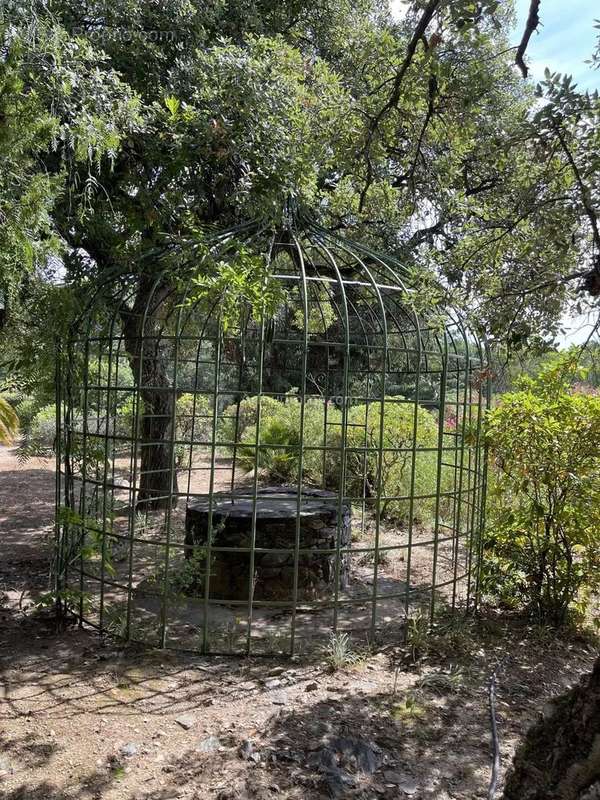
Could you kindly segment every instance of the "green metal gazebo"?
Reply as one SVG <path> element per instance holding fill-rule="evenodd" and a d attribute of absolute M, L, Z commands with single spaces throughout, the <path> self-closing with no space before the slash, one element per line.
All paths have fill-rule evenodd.
<path fill-rule="evenodd" d="M 489 399 L 488 350 L 453 310 L 419 313 L 408 273 L 395 260 L 304 221 L 281 225 L 279 229 L 253 223 L 205 239 L 201 247 L 191 245 L 157 269 L 113 274 L 100 286 L 63 347 L 58 369 L 57 528 L 56 586 L 61 605 L 85 624 L 126 640 L 205 653 L 303 653 L 319 647 L 333 636 L 345 634 L 359 647 L 404 628 L 407 618 L 417 613 L 433 620 L 437 610 L 464 613 L 476 604 L 486 475 L 480 424 Z M 251 298 L 230 290 L 222 265 L 264 265 L 264 277 Z"/>

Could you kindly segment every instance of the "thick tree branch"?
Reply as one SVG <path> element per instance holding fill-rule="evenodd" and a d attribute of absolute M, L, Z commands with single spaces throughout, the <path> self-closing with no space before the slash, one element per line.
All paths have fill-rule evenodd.
<path fill-rule="evenodd" d="M 424 36 L 428 26 L 432 19 L 440 4 L 441 0 L 429 0 L 419 20 L 409 43 L 405 57 L 395 77 L 392 91 L 388 100 L 375 119 L 374 128 L 384 115 L 398 104 L 400 97 L 400 91 L 403 80 L 415 54 L 418 43 Z"/>
<path fill-rule="evenodd" d="M 377 114 L 372 118 L 368 131 L 363 153 L 366 160 L 367 168 L 365 179 L 365 184 L 361 193 L 359 203 L 359 211 L 363 209 L 367 193 L 373 179 L 373 167 L 370 156 L 370 151 L 373 140 L 383 117 L 392 109 L 398 105 L 403 80 L 411 64 L 418 45 L 422 40 L 433 17 L 441 4 L 441 0 L 429 0 L 414 30 L 408 45 L 405 56 L 393 80 L 393 87 L 388 99 Z"/>
<path fill-rule="evenodd" d="M 517 289 L 516 290 L 504 289 L 494 297 L 498 299 L 510 297 L 523 297 L 532 294 L 536 294 L 542 290 L 563 285 L 575 280 L 580 280 L 584 278 L 589 274 L 588 270 L 580 270 L 568 274 L 564 276 L 558 276 L 530 286 Z"/>
<path fill-rule="evenodd" d="M 447 222 L 448 221 L 442 218 L 432 225 L 415 231 L 405 245 L 410 249 L 417 247 L 425 241 L 431 241 L 436 234 L 442 233 L 443 229 Z"/>
<path fill-rule="evenodd" d="M 393 184 L 395 186 L 401 186 L 413 180 L 420 156 L 425 135 L 430 122 L 435 112 L 435 99 L 438 89 L 437 80 L 434 74 L 432 74 L 429 81 L 428 96 L 428 106 L 418 139 L 414 157 L 408 171 L 396 179 Z"/>
<path fill-rule="evenodd" d="M 538 26 L 540 22 L 539 14 L 540 0 L 531 0 L 525 28 L 515 56 L 515 61 L 525 79 L 528 75 L 528 68 L 524 61 L 524 56 L 531 36 Z"/>
<path fill-rule="evenodd" d="M 594 243 L 600 254 L 600 232 L 597 214 L 593 206 L 590 198 L 589 191 L 583 180 L 581 173 L 576 163 L 559 124 L 555 119 L 552 119 L 552 124 L 576 181 L 581 197 L 582 203 L 591 225 Z"/>
<path fill-rule="evenodd" d="M 590 223 L 595 250 L 595 259 L 592 269 L 585 274 L 584 288 L 594 297 L 600 296 L 600 231 L 597 213 L 591 201 L 589 190 L 584 181 L 578 166 L 569 147 L 559 123 L 552 117 L 552 125 L 575 178 L 580 194 L 583 206 Z"/>
<path fill-rule="evenodd" d="M 471 184 L 469 180 L 469 161 L 467 158 L 463 164 L 462 176 L 465 189 L 465 197 L 470 197 L 491 189 L 498 185 L 501 179 L 499 175 L 495 175 L 490 177 L 481 179 L 478 184 Z"/>

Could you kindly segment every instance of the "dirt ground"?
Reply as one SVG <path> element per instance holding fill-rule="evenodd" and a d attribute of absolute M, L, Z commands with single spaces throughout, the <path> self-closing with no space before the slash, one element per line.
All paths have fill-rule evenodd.
<path fill-rule="evenodd" d="M 486 797 L 492 758 L 486 688 L 491 671 L 498 669 L 498 724 L 504 770 L 524 730 L 546 709 L 549 698 L 572 685 L 590 667 L 598 648 L 576 635 L 556 638 L 549 631 L 528 627 L 522 622 L 488 614 L 473 622 L 455 625 L 420 643 L 423 653 L 415 663 L 406 647 L 389 641 L 378 653 L 363 653 L 354 663 L 332 673 L 324 656 L 295 660 L 187 657 L 166 651 L 125 650 L 76 625 L 58 633 L 51 619 L 35 612 L 34 600 L 47 586 L 51 548 L 54 484 L 52 464 L 36 460 L 20 466 L 11 451 L 0 447 L 0 800 L 61 800 L 82 799 L 163 800 L 271 798 L 415 798 L 419 800 L 473 800 Z"/>

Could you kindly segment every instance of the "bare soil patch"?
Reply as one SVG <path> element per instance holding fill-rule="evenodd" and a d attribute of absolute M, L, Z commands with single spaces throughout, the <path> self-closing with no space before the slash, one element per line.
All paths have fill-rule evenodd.
<path fill-rule="evenodd" d="M 165 800 L 271 798 L 416 798 L 420 800 L 475 800 L 486 797 L 491 762 L 486 680 L 499 665 L 498 717 L 504 766 L 530 723 L 543 712 L 549 698 L 575 683 L 592 664 L 597 650 L 584 639 L 527 627 L 522 621 L 490 616 L 445 630 L 426 645 L 427 653 L 415 665 L 392 631 L 378 653 L 365 653 L 354 666 L 331 673 L 323 655 L 289 660 L 183 656 L 170 652 L 123 649 L 76 625 L 57 632 L 52 619 L 33 612 L 34 598 L 46 589 L 51 553 L 54 500 L 53 463 L 35 460 L 21 467 L 10 450 L 0 447 L 0 800 Z"/>

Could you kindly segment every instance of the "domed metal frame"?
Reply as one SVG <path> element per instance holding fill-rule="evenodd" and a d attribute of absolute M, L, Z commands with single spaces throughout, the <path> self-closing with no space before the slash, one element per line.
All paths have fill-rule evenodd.
<path fill-rule="evenodd" d="M 100 631 L 147 644 L 208 653 L 299 653 L 346 632 L 359 648 L 383 631 L 401 631 L 408 617 L 418 612 L 433 620 L 437 609 L 466 611 L 477 603 L 481 529 L 484 523 L 486 464 L 480 428 L 489 400 L 489 360 L 487 348 L 453 310 L 418 313 L 408 272 L 394 260 L 310 223 L 284 225 L 279 231 L 253 223 L 213 236 L 202 258 L 193 245 L 178 272 L 166 265 L 153 273 L 112 275 L 97 291 L 62 349 L 57 377 L 57 460 L 56 589 L 61 606 Z M 242 301 L 237 321 L 224 329 L 221 298 L 197 288 L 203 257 L 227 262 L 241 247 L 263 255 L 273 284 L 281 291 L 281 306 L 268 317 Z M 269 546 L 257 533 L 261 490 L 283 471 L 280 481 L 297 504 L 289 547 Z M 337 511 L 331 540 L 306 539 L 301 518 L 313 490 L 327 490 L 326 502 Z M 218 541 L 225 517 L 217 511 L 224 500 L 234 503 L 243 498 L 251 507 L 248 534 L 238 548 Z M 211 585 L 217 559 L 239 566 L 247 558 L 248 597 L 215 595 Z M 302 584 L 309 558 L 334 567 L 330 583 L 308 598 Z M 198 502 L 207 511 L 208 531 L 196 561 L 187 522 Z M 257 570 L 268 552 L 272 563 L 287 563 L 288 594 L 281 573 L 275 600 L 269 593 L 269 569 Z M 273 414 L 296 419 L 298 437 L 287 441 L 289 421 L 269 427 Z M 344 518 L 351 513 L 352 542 L 343 532 Z M 230 562 L 232 548 L 242 556 Z"/>

